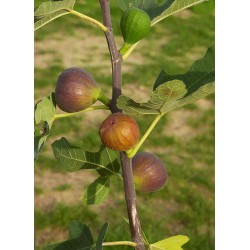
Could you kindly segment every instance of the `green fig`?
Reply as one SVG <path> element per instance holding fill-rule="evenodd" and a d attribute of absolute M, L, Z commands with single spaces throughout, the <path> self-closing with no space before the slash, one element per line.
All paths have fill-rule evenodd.
<path fill-rule="evenodd" d="M 146 12 L 140 9 L 133 7 L 132 8 L 128 8 L 123 14 L 121 18 L 120 23 L 121 30 L 125 43 L 131 45 L 137 42 L 143 38 L 149 33 L 151 25 L 151 21 L 150 18 Z"/>

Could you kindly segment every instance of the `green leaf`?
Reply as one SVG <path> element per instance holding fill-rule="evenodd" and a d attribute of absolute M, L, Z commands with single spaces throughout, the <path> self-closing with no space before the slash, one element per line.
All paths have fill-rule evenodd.
<path fill-rule="evenodd" d="M 128 114 L 131 115 L 135 115 L 156 114 L 165 113 L 165 110 L 167 106 L 172 106 L 174 102 L 184 96 L 187 92 L 185 84 L 181 81 L 177 80 L 173 80 L 160 86 L 152 93 L 150 98 L 148 102 L 144 103 L 137 103 L 131 99 L 127 97 L 123 96 L 120 96 L 117 101 L 117 107 L 123 110 Z"/>
<path fill-rule="evenodd" d="M 181 235 L 177 235 L 177 236 L 170 237 L 166 239 L 160 241 L 152 244 L 150 244 L 149 249 L 152 250 L 181 250 L 183 249 L 182 246 L 183 245 L 189 241 L 189 238 L 186 236 Z"/>
<path fill-rule="evenodd" d="M 46 121 L 41 128 L 36 128 L 34 134 L 34 160 L 36 160 L 46 141 L 46 140 L 50 133 L 50 129 L 52 125 L 53 124 L 49 125 Z"/>
<path fill-rule="evenodd" d="M 111 178 L 107 177 L 100 176 L 100 177 L 96 179 L 93 183 L 90 184 L 84 193 L 82 199 L 84 204 L 87 205 L 97 205 L 102 203 L 109 193 L 110 179 Z"/>
<path fill-rule="evenodd" d="M 39 29 L 40 28 L 46 24 L 59 17 L 63 15 L 69 14 L 71 9 L 73 9 L 75 2 L 75 0 L 64 0 L 62 1 L 56 1 L 54 2 L 50 1 L 42 3 L 36 10 L 34 13 L 35 18 L 35 22 L 34 26 L 35 30 Z"/>
<path fill-rule="evenodd" d="M 55 94 L 51 92 L 50 96 L 44 98 L 37 103 L 35 107 L 35 123 L 38 124 L 43 121 L 45 121 L 49 123 L 53 122 L 56 109 L 55 98 Z"/>
<path fill-rule="evenodd" d="M 172 110 L 196 101 L 214 92 L 215 90 L 215 51 L 213 47 L 209 48 L 206 54 L 202 59 L 195 62 L 191 67 L 188 72 L 184 74 L 174 75 L 170 75 L 164 70 L 160 73 L 155 83 L 153 88 L 154 90 L 148 102 L 144 103 L 138 103 L 129 98 L 124 96 L 120 96 L 117 101 L 117 106 L 125 112 L 130 115 L 160 114 L 165 114 Z"/>
<path fill-rule="evenodd" d="M 142 0 L 118 0 L 118 4 L 120 8 L 124 11 L 129 8 L 134 7 L 141 9 L 145 11 L 148 9 L 153 8 L 158 6 L 156 0 L 146 0 L 148 1 Z"/>
<path fill-rule="evenodd" d="M 81 169 L 94 169 L 98 171 L 100 175 L 106 176 L 118 173 L 120 166 L 117 160 L 118 156 L 118 153 L 111 150 L 103 146 L 102 145 L 98 152 L 89 152 L 81 148 L 73 146 L 63 137 L 59 140 L 55 141 L 52 145 L 53 150 L 55 157 L 58 161 L 59 165 L 63 170 L 71 172 L 77 171 Z"/>
<path fill-rule="evenodd" d="M 96 250 L 101 250 L 103 249 L 102 244 L 105 238 L 108 228 L 109 225 L 107 221 L 102 227 L 99 234 L 96 244 Z"/>
<path fill-rule="evenodd" d="M 93 240 L 92 235 L 88 227 L 84 224 L 83 224 L 79 221 L 73 221 L 69 224 L 68 228 L 69 232 L 69 239 L 60 243 L 54 244 L 49 246 L 44 249 L 46 250 L 93 250 L 95 245 Z"/>
<path fill-rule="evenodd" d="M 148 13 L 151 17 L 152 23 L 152 25 L 156 25 L 155 24 L 169 16 L 170 16 L 180 11 L 195 5 L 204 2 L 208 0 L 180 0 L 170 1 L 172 0 L 168 1 L 161 6 L 148 11 Z"/>
<path fill-rule="evenodd" d="M 35 119 L 35 123 L 39 125 L 42 121 L 44 123 L 36 128 L 35 127 L 34 140 L 34 160 L 36 160 L 43 147 L 45 144 L 46 140 L 50 133 L 53 124 L 56 107 L 54 96 L 54 93 L 51 93 L 49 97 L 44 98 L 36 104 L 35 109 L 35 115 L 34 113 Z"/>
<path fill-rule="evenodd" d="M 47 0 L 34 0 L 34 10 L 36 10 L 42 3 L 46 1 Z"/>
<path fill-rule="evenodd" d="M 158 77 L 154 85 L 154 89 L 158 88 L 159 86 L 175 79 L 183 81 L 185 83 L 187 90 L 187 94 L 182 98 L 175 103 L 174 106 L 167 110 L 167 112 L 174 108 L 177 108 L 196 101 L 197 100 L 203 98 L 208 95 L 215 91 L 215 48 L 211 46 L 207 51 L 205 55 L 202 59 L 195 62 L 191 67 L 188 72 L 184 74 L 174 75 L 170 75 L 165 71 L 163 70 Z"/>

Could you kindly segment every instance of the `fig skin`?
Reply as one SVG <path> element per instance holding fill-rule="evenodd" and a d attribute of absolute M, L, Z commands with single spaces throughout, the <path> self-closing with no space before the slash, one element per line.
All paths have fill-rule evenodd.
<path fill-rule="evenodd" d="M 167 178 L 167 171 L 165 166 L 163 162 L 155 155 L 151 153 L 146 152 L 142 152 L 137 154 L 132 158 L 132 163 L 133 177 L 135 185 L 136 190 L 144 192 L 152 192 L 156 191 L 160 189 L 166 184 Z"/>
<path fill-rule="evenodd" d="M 55 100 L 58 107 L 62 110 L 69 113 L 76 112 L 83 110 L 89 107 L 96 102 L 98 97 L 100 93 L 100 89 L 90 74 L 84 70 L 80 68 L 68 68 L 61 73 L 58 78 L 55 91 Z"/>
<path fill-rule="evenodd" d="M 138 8 L 132 7 L 126 10 L 123 14 L 120 21 L 120 26 L 121 30 L 124 40 L 126 43 L 131 45 L 137 42 L 143 38 L 149 33 L 151 25 L 151 21 L 150 18 L 146 12 Z"/>
<path fill-rule="evenodd" d="M 137 123 L 131 116 L 121 113 L 118 112 L 110 115 L 103 121 L 100 127 L 99 132 L 100 137 L 103 144 L 108 147 L 114 150 L 121 151 L 125 151 L 131 149 L 135 146 L 139 139 L 140 134 L 139 127 Z"/>

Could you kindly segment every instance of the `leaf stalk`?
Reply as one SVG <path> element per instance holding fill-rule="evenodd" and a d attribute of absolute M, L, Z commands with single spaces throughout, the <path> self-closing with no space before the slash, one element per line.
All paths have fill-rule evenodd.
<path fill-rule="evenodd" d="M 133 158 L 134 156 L 142 145 L 152 131 L 163 115 L 164 114 L 158 114 L 153 121 L 147 130 L 139 141 L 133 149 L 129 151 L 126 151 L 127 157 L 129 158 Z"/>
<path fill-rule="evenodd" d="M 119 241 L 115 242 L 104 242 L 103 241 L 102 246 L 109 246 L 124 245 L 136 247 L 136 243 L 129 241 Z"/>
<path fill-rule="evenodd" d="M 95 25 L 104 32 L 106 32 L 108 30 L 106 26 L 105 26 L 101 23 L 95 19 L 81 13 L 72 9 L 71 11 L 69 8 L 68 12 L 69 10 L 70 14 L 72 14 L 81 18 L 86 21 Z"/>

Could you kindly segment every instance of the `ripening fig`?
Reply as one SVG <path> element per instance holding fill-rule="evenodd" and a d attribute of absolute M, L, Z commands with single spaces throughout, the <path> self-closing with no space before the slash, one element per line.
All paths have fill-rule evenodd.
<path fill-rule="evenodd" d="M 121 30 L 125 43 L 131 45 L 137 42 L 143 38 L 149 33 L 151 25 L 151 21 L 150 18 L 146 12 L 140 9 L 133 7 L 126 9 L 121 18 L 120 23 Z"/>
<path fill-rule="evenodd" d="M 89 107 L 96 102 L 98 98 L 100 93 L 100 89 L 90 74 L 84 70 L 80 68 L 68 68 L 61 73 L 58 78 L 55 91 L 55 99 L 56 103 L 60 109 L 64 111 L 69 113 L 76 112 L 83 110 Z"/>
<path fill-rule="evenodd" d="M 99 130 L 100 137 L 103 144 L 108 147 L 114 150 L 121 151 L 125 151 L 131 149 L 135 146 L 138 141 L 140 132 L 139 133 L 139 128 L 137 123 L 133 118 L 128 115 L 121 113 L 114 113 L 107 117 L 102 123 Z"/>
<path fill-rule="evenodd" d="M 135 187 L 138 191 L 147 192 L 153 192 L 158 190 L 162 188 L 165 184 L 167 180 L 167 172 L 164 164 L 158 157 L 151 153 L 146 152 L 142 152 L 137 154 L 132 158 L 132 163 L 133 177 L 135 185 Z"/>

